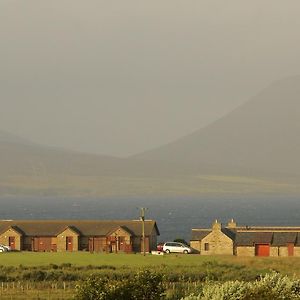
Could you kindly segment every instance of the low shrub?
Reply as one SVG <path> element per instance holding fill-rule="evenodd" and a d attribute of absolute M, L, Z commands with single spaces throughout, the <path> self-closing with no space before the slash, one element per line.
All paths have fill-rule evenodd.
<path fill-rule="evenodd" d="M 158 300 L 164 298 L 163 276 L 160 274 L 152 272 L 148 270 L 137 272 L 131 279 L 127 279 L 120 281 L 112 281 L 102 277 L 90 277 L 81 284 L 76 287 L 76 294 L 75 299 L 80 300 L 92 299 L 95 300 L 116 300 L 114 299 L 123 300 Z"/>
<path fill-rule="evenodd" d="M 236 281 L 229 281 L 222 284 L 220 283 L 208 283 L 203 285 L 203 288 L 201 293 L 197 295 L 190 295 L 181 299 L 186 300 L 259 300 L 281 299 L 288 300 L 293 300 L 300 299 L 300 280 L 293 279 L 275 272 L 272 272 L 252 282 Z"/>

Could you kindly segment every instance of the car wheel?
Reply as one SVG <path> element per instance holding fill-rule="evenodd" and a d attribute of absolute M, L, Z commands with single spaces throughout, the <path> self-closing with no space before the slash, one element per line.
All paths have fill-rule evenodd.
<path fill-rule="evenodd" d="M 188 254 L 188 250 L 184 250 L 183 252 L 184 254 Z"/>
<path fill-rule="evenodd" d="M 169 254 L 171 252 L 169 251 L 171 250 L 167 249 L 164 251 Z"/>

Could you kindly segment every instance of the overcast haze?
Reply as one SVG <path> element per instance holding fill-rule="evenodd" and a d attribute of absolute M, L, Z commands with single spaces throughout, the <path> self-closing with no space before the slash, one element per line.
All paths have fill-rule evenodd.
<path fill-rule="evenodd" d="M 171 141 L 190 133 L 208 124 L 244 102 L 275 80 L 300 73 L 300 34 L 299 1 L 211 1 L 80 1 L 0 0 L 0 130 L 5 130 L 40 143 L 83 151 L 120 156 L 124 156 L 143 151 Z"/>

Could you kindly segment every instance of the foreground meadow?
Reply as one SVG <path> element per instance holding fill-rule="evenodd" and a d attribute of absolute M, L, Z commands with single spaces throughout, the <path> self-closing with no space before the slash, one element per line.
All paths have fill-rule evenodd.
<path fill-rule="evenodd" d="M 146 269 L 164 276 L 164 283 L 166 287 L 168 299 L 178 299 L 195 291 L 199 283 L 210 281 L 217 282 L 225 282 L 231 280 L 243 280 L 247 282 L 253 281 L 271 270 L 300 278 L 300 258 L 268 258 L 231 257 L 227 256 L 209 257 L 197 255 L 165 255 L 161 256 L 134 254 L 99 254 L 86 252 L 56 253 L 10 252 L 12 253 L 0 253 L 0 293 L 1 299 L 72 299 L 75 293 L 75 286 L 85 278 L 99 276 L 114 281 L 119 281 L 130 279 L 135 272 Z"/>

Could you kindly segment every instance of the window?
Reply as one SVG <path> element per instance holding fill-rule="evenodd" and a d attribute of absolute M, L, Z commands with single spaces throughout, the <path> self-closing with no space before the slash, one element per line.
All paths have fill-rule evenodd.
<path fill-rule="evenodd" d="M 205 251 L 209 251 L 209 243 L 205 243 L 204 245 L 204 249 Z"/>

